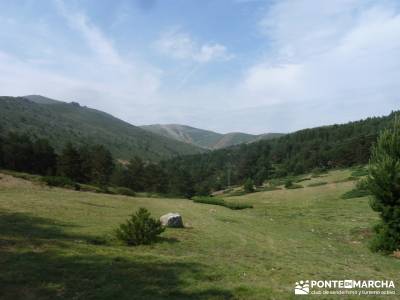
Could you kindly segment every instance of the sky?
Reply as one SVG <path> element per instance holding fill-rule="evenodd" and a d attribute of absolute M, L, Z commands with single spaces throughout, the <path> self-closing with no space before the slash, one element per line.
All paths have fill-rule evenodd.
<path fill-rule="evenodd" d="M 69 102 L 74 101 L 109 113 L 135 125 L 172 123 L 183 124 L 224 133 L 235 131 L 253 133 L 276 132 L 291 132 L 299 129 L 344 122 L 374 116 L 384 115 L 400 108 L 400 0 L 278 0 L 78 0 L 0 0 L 0 95 L 18 96 L 36 94 Z"/>

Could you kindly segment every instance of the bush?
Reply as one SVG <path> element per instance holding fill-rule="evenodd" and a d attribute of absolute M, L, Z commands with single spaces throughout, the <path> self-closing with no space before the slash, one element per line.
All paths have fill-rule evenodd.
<path fill-rule="evenodd" d="M 355 188 L 345 193 L 340 197 L 343 199 L 348 199 L 364 197 L 372 194 L 369 192 L 371 191 L 362 189 Z"/>
<path fill-rule="evenodd" d="M 315 187 L 325 185 L 328 183 L 326 182 L 314 182 L 316 183 L 312 183 L 307 186 L 309 187 Z"/>
<path fill-rule="evenodd" d="M 294 189 L 305 188 L 301 185 L 297 184 L 294 184 L 286 188 L 289 189 Z"/>
<path fill-rule="evenodd" d="M 268 186 L 266 187 L 257 188 L 256 191 L 258 192 L 265 192 L 270 191 L 281 190 L 281 188 L 274 186 Z"/>
<path fill-rule="evenodd" d="M 298 184 L 294 184 L 291 179 L 289 179 L 285 181 L 285 188 L 288 189 L 294 189 L 303 188 L 303 186 Z"/>
<path fill-rule="evenodd" d="M 382 251 L 386 254 L 399 249 L 398 231 L 385 224 L 381 222 L 374 227 L 375 234 L 371 241 L 369 245 L 371 250 L 375 252 Z"/>
<path fill-rule="evenodd" d="M 136 193 L 131 189 L 124 187 L 118 187 L 114 189 L 114 192 L 117 194 L 128 196 L 132 196 L 132 197 L 136 195 Z"/>
<path fill-rule="evenodd" d="M 120 225 L 116 232 L 116 237 L 128 245 L 132 245 L 134 246 L 142 244 L 149 244 L 155 241 L 158 235 L 162 233 L 166 229 L 162 226 L 160 221 L 155 219 L 150 216 L 150 212 L 144 208 L 139 208 L 139 210 L 128 219 L 125 223 Z"/>
<path fill-rule="evenodd" d="M 367 176 L 368 174 L 368 169 L 361 167 L 360 167 L 356 169 L 351 173 L 352 178 L 353 177 L 358 177 Z"/>
<path fill-rule="evenodd" d="M 285 188 L 290 188 L 292 185 L 293 187 L 293 183 L 291 179 L 287 179 L 284 184 Z"/>
<path fill-rule="evenodd" d="M 253 208 L 253 206 L 248 204 L 242 203 L 232 203 L 224 201 L 225 200 L 220 198 L 214 197 L 195 197 L 194 196 L 193 201 L 197 203 L 201 203 L 215 205 L 223 206 L 233 210 L 237 210 L 249 208 Z"/>
<path fill-rule="evenodd" d="M 224 206 L 233 210 L 240 210 L 242 209 L 253 208 L 253 206 L 249 204 L 243 203 L 236 203 L 238 202 L 233 203 L 225 202 L 225 204 Z"/>
<path fill-rule="evenodd" d="M 253 193 L 255 191 L 254 186 L 254 181 L 250 178 L 249 178 L 245 181 L 244 186 L 244 191 L 248 193 Z"/>
<path fill-rule="evenodd" d="M 370 203 L 372 209 L 379 213 L 381 220 L 380 225 L 374 228 L 376 233 L 371 248 L 376 251 L 392 251 L 400 249 L 400 155 L 400 119 L 396 116 L 393 128 L 386 130 L 382 132 L 372 150 L 369 168 L 369 174 L 366 185 L 373 196 Z"/>
<path fill-rule="evenodd" d="M 232 197 L 233 196 L 242 196 L 248 194 L 243 190 L 235 190 L 231 192 L 226 196 Z"/>
<path fill-rule="evenodd" d="M 76 183 L 69 178 L 68 177 L 54 176 L 46 176 L 41 178 L 41 180 L 49 186 L 54 187 L 75 187 L 76 185 Z"/>
<path fill-rule="evenodd" d="M 301 183 L 299 182 L 307 181 L 313 179 L 310 177 L 306 177 L 308 178 L 303 178 L 296 180 L 296 183 Z"/>
<path fill-rule="evenodd" d="M 215 205 L 225 206 L 225 202 L 223 199 L 216 197 L 199 197 L 197 196 L 193 198 L 193 202 L 198 203 L 210 204 Z"/>

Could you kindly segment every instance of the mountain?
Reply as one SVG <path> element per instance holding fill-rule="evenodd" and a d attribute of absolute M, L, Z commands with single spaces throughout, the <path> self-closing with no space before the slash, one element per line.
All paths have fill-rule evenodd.
<path fill-rule="evenodd" d="M 269 139 L 282 136 L 284 134 L 274 133 L 270 133 L 258 135 L 255 135 L 237 132 L 232 133 L 222 134 L 211 131 L 196 128 L 184 125 L 174 124 L 156 124 L 152 125 L 145 125 L 140 127 L 150 132 L 154 133 L 173 139 L 207 149 L 219 149 L 243 143 L 249 143 L 264 139 Z"/>
<path fill-rule="evenodd" d="M 368 163 L 371 153 L 371 147 L 375 144 L 380 133 L 385 129 L 392 126 L 396 116 L 400 116 L 400 111 L 381 117 L 373 117 L 358 121 L 341 124 L 337 124 L 306 129 L 291 133 L 278 138 L 239 145 L 207 152 L 199 155 L 191 155 L 172 158 L 165 162 L 164 166 L 171 181 L 175 170 L 180 170 L 186 174 L 188 178 L 194 178 L 197 186 L 202 189 L 206 190 L 210 189 L 219 190 L 232 185 L 240 185 L 249 180 L 253 180 L 255 184 L 261 186 L 267 179 L 272 186 L 276 183 L 275 179 L 284 177 L 310 173 L 314 175 L 329 169 L 355 166 L 357 170 L 360 166 Z M 352 174 L 351 180 L 358 175 Z"/>
<path fill-rule="evenodd" d="M 141 128 L 130 124 L 101 111 L 82 106 L 75 102 L 67 103 L 36 95 L 21 97 L 0 97 L 0 131 L 4 133 L 12 131 L 22 133 L 26 132 L 33 136 L 47 138 L 58 151 L 69 141 L 78 144 L 101 144 L 105 146 L 113 153 L 114 157 L 121 159 L 129 159 L 136 155 L 144 159 L 156 161 L 179 155 L 194 154 L 204 152 L 205 150 L 192 145 L 152 133 Z"/>
<path fill-rule="evenodd" d="M 60 101 L 56 100 L 39 95 L 27 95 L 22 97 L 25 98 L 33 102 L 40 104 L 52 104 L 63 103 Z"/>

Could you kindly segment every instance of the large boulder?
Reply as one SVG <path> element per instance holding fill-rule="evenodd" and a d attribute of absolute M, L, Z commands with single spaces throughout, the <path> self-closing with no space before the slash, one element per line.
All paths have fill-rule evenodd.
<path fill-rule="evenodd" d="M 162 224 L 163 225 L 167 227 L 179 228 L 183 228 L 184 227 L 182 218 L 180 214 L 178 213 L 169 213 L 160 217 L 160 221 Z"/>

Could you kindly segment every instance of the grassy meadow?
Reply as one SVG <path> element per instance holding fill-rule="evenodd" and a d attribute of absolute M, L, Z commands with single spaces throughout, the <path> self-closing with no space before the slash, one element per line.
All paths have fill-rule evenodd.
<path fill-rule="evenodd" d="M 351 174 L 351 170 L 340 170 L 309 180 L 298 182 L 305 188 L 275 190 L 224 198 L 226 202 L 252 204 L 252 209 L 234 210 L 221 206 L 210 205 L 182 199 L 143 198 L 100 194 L 47 187 L 0 173 L 0 299 L 294 299 L 294 282 L 308 279 L 375 279 L 394 280 L 397 289 L 400 285 L 400 259 L 370 252 L 367 245 L 377 216 L 369 207 L 368 197 L 341 200 L 341 195 L 354 187 L 355 182 L 347 179 Z M 128 247 L 108 240 L 115 228 L 139 207 L 146 207 L 156 217 L 169 212 L 179 212 L 183 217 L 186 229 L 167 229 L 156 244 L 148 246 Z M 323 296 L 313 296 L 319 299 L 329 299 Z M 383 299 L 396 299 L 384 295 Z"/>

